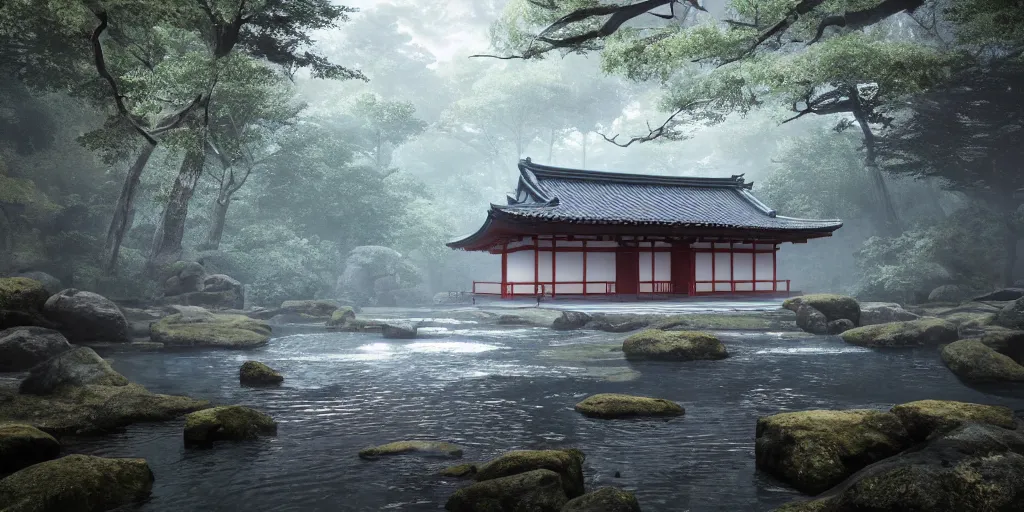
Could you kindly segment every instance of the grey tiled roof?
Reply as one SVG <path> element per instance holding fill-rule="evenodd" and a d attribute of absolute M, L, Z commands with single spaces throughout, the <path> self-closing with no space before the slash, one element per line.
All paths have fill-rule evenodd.
<path fill-rule="evenodd" d="M 492 215 L 530 220 L 596 224 L 656 225 L 799 231 L 832 231 L 842 226 L 842 221 L 799 219 L 779 216 L 749 193 L 752 183 L 745 183 L 742 177 L 712 178 L 671 177 L 610 173 L 558 168 L 536 164 L 528 159 L 520 162 L 521 176 L 516 198 L 509 198 L 509 205 L 492 205 Z"/>

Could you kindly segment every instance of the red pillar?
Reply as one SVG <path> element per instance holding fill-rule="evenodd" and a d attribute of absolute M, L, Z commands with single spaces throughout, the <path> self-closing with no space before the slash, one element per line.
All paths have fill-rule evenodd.
<path fill-rule="evenodd" d="M 507 246 L 507 242 L 502 249 L 502 264 L 501 287 L 501 297 L 505 298 L 507 294 L 506 292 L 507 282 L 507 272 L 508 268 L 507 263 L 508 259 Z"/>
<path fill-rule="evenodd" d="M 555 297 L 556 290 L 557 284 L 556 270 L 557 268 L 556 264 L 557 256 L 557 240 L 553 238 L 552 241 L 552 257 L 551 255 L 552 263 L 551 267 L 552 271 L 552 292 L 551 296 Z"/>
<path fill-rule="evenodd" d="M 534 294 L 536 295 L 538 292 L 538 287 L 537 283 L 539 279 L 539 260 L 540 242 L 539 237 L 534 237 L 534 251 L 535 255 L 534 260 Z"/>
<path fill-rule="evenodd" d="M 777 254 L 778 246 L 775 244 L 773 244 L 772 254 L 773 258 L 773 278 L 772 276 L 773 284 L 773 292 L 778 292 L 777 287 L 778 283 L 777 276 Z"/>
<path fill-rule="evenodd" d="M 729 245 L 730 263 L 730 284 L 731 292 L 735 293 L 735 285 L 734 262 L 734 243 L 730 241 Z"/>
<path fill-rule="evenodd" d="M 583 295 L 586 296 L 587 294 L 587 254 L 586 250 L 587 246 L 587 241 L 583 239 L 582 244 L 582 255 L 583 259 L 582 274 L 582 282 L 583 280 L 582 291 Z"/>

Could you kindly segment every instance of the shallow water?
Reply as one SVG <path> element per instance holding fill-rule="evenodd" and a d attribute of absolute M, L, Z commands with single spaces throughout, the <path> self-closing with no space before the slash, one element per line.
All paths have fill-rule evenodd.
<path fill-rule="evenodd" d="M 833 337 L 812 338 L 778 333 L 721 333 L 733 357 L 722 361 L 679 363 L 627 363 L 618 353 L 579 346 L 619 343 L 623 335 L 588 332 L 557 332 L 542 328 L 500 327 L 441 321 L 422 339 L 395 342 L 370 334 L 305 332 L 295 327 L 275 328 L 279 335 L 265 348 L 242 353 L 226 351 L 119 354 L 108 358 L 119 372 L 157 392 L 185 394 L 222 403 L 251 405 L 272 415 L 279 423 L 278 437 L 247 443 L 227 443 L 202 452 L 182 448 L 181 421 L 135 426 L 120 434 L 75 445 L 73 451 L 109 456 L 146 457 L 157 476 L 152 498 L 142 511 L 303 511 L 438 510 L 461 481 L 433 476 L 451 462 L 410 456 L 365 462 L 355 455 L 363 447 L 401 439 L 441 439 L 465 446 L 464 461 L 482 461 L 510 449 L 578 446 L 586 453 L 587 488 L 611 484 L 635 491 L 645 512 L 765 511 L 798 495 L 754 470 L 753 440 L 756 417 L 782 411 L 815 408 L 886 408 L 896 403 L 928 398 L 963 400 L 1024 408 L 1024 390 L 1014 395 L 990 395 L 963 386 L 942 364 L 936 350 L 877 352 L 850 346 Z M 586 395 L 600 392 L 622 392 L 674 399 L 686 407 L 686 416 L 670 420 L 591 420 L 576 414 L 571 407 Z M 238 386 L 238 366 L 247 359 L 261 360 L 286 375 L 285 385 L 275 389 L 251 389 Z M 633 381 L 609 377 L 629 375 L 629 368 L 640 373 Z"/>

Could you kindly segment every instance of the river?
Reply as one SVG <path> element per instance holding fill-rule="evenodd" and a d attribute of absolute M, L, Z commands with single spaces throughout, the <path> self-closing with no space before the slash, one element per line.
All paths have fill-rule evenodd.
<path fill-rule="evenodd" d="M 999 404 L 1024 410 L 1024 393 L 991 395 L 964 386 L 943 365 L 935 349 L 880 353 L 847 345 L 836 337 L 813 337 L 780 333 L 719 333 L 732 355 L 727 360 L 683 363 L 629 363 L 606 346 L 621 342 L 623 335 L 585 331 L 559 332 L 544 328 L 492 326 L 440 318 L 417 341 L 384 340 L 378 334 L 326 333 L 320 328 L 278 326 L 269 346 L 248 352 L 210 351 L 116 354 L 107 357 L 116 370 L 153 391 L 208 399 L 218 404 L 244 404 L 269 413 L 280 423 L 278 436 L 253 442 L 219 444 L 211 450 L 184 450 L 181 421 L 130 426 L 125 432 L 73 445 L 70 451 L 106 456 L 145 457 L 156 475 L 152 498 L 140 508 L 144 511 L 440 511 L 449 495 L 464 482 L 434 475 L 452 462 L 411 456 L 364 462 L 355 454 L 364 447 L 402 439 L 437 439 L 465 446 L 464 461 L 482 461 L 511 449 L 578 447 L 586 453 L 585 472 L 588 489 L 609 484 L 635 491 L 644 512 L 762 511 L 786 502 L 799 494 L 754 470 L 754 430 L 757 417 L 783 411 L 816 408 L 888 408 L 894 404 L 928 398 Z M 591 393 L 622 392 L 676 400 L 686 408 L 685 416 L 670 420 L 593 420 L 574 413 L 572 405 Z M 284 386 L 272 389 L 243 388 L 238 385 L 238 368 L 247 358 L 263 361 L 286 376 Z"/>

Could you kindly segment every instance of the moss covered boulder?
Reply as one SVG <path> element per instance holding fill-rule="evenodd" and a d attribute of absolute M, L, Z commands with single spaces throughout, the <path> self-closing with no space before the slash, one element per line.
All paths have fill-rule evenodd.
<path fill-rule="evenodd" d="M 1019 382 L 1024 381 L 1024 367 L 1009 357 L 994 350 L 977 339 L 965 339 L 944 346 L 941 352 L 942 359 L 950 370 L 965 381 L 976 382 Z"/>
<path fill-rule="evenodd" d="M 265 364 L 255 361 L 247 361 L 242 364 L 239 372 L 240 384 L 250 386 L 267 386 L 280 384 L 284 379 L 282 375 Z"/>
<path fill-rule="evenodd" d="M 811 294 L 807 295 L 789 298 L 783 302 L 783 307 L 797 313 L 800 305 L 807 305 L 822 313 L 828 321 L 843 319 L 851 320 L 856 325 L 860 325 L 860 305 L 856 299 L 848 296 L 833 294 Z"/>
<path fill-rule="evenodd" d="M 676 403 L 668 400 L 623 394 L 605 393 L 590 396 L 575 405 L 575 410 L 586 416 L 595 418 L 610 419 L 628 417 L 669 417 L 683 415 L 685 409 Z"/>
<path fill-rule="evenodd" d="M 0 474 L 11 473 L 37 463 L 57 458 L 60 453 L 61 445 L 54 437 L 29 425 L 21 424 L 0 424 Z"/>
<path fill-rule="evenodd" d="M 614 487 L 604 487 L 570 500 L 561 510 L 561 512 L 641 512 L 638 501 L 633 493 L 621 490 Z"/>
<path fill-rule="evenodd" d="M 361 450 L 358 455 L 361 459 L 372 460 L 385 456 L 400 455 L 417 455 L 446 458 L 461 458 L 463 453 L 462 447 L 451 443 L 434 441 L 411 440 L 394 442 Z"/>
<path fill-rule="evenodd" d="M 182 347 L 203 347 L 241 349 L 263 346 L 270 340 L 271 328 L 266 322 L 241 315 L 211 313 L 207 316 L 192 318 L 178 313 L 163 318 L 151 325 L 151 337 L 154 342 L 164 343 L 167 348 Z"/>
<path fill-rule="evenodd" d="M 563 506 L 569 501 L 564 491 L 559 474 L 549 470 L 538 469 L 478 482 L 456 491 L 445 504 L 445 510 L 452 512 L 561 512 Z"/>
<path fill-rule="evenodd" d="M 475 475 L 478 470 L 478 464 L 466 463 L 464 464 L 460 464 L 444 468 L 438 474 L 441 476 L 456 478 L 467 478 Z"/>
<path fill-rule="evenodd" d="M 690 361 L 695 360 L 718 360 L 728 357 L 728 353 L 725 347 L 718 338 L 708 333 L 689 331 L 664 331 L 653 329 L 649 329 L 630 336 L 624 341 L 622 349 L 627 359 L 634 360 Z"/>
<path fill-rule="evenodd" d="M 891 410 L 901 421 L 910 435 L 918 442 L 934 435 L 940 435 L 955 429 L 966 423 L 983 423 L 1010 429 L 1016 428 L 1013 411 L 1007 407 L 953 401 L 935 400 L 922 400 L 894 406 Z"/>
<path fill-rule="evenodd" d="M 911 450 L 871 465 L 817 499 L 791 503 L 778 508 L 776 512 L 842 512 L 853 511 L 898 512 L 919 511 L 923 512 L 1020 511 L 1024 501 L 1024 438 L 1018 432 L 991 425 L 971 423 L 931 440 L 919 450 Z"/>
<path fill-rule="evenodd" d="M 75 289 L 66 289 L 46 299 L 42 312 L 51 321 L 58 325 L 60 330 L 72 344 L 84 344 L 92 342 L 105 342 L 126 343 L 131 342 L 131 331 L 127 320 L 121 311 L 113 302 L 99 294 Z"/>
<path fill-rule="evenodd" d="M 77 387 L 87 385 L 114 386 L 124 386 L 129 383 L 128 379 L 117 372 L 90 347 L 78 347 L 62 353 L 33 368 L 29 374 L 21 383 L 19 388 L 22 393 L 41 395 L 51 394 L 63 387 Z"/>
<path fill-rule="evenodd" d="M 28 326 L 7 329 L 0 331 L 0 372 L 7 372 L 24 371 L 55 356 L 72 348 L 68 341 L 60 332 L 40 327 Z"/>
<path fill-rule="evenodd" d="M 40 311 L 50 295 L 39 281 L 23 277 L 0 278 L 0 310 L 33 311 Z"/>
<path fill-rule="evenodd" d="M 936 318 L 924 318 L 917 320 L 886 323 L 855 328 L 842 333 L 841 337 L 845 342 L 855 345 L 874 348 L 891 348 L 916 347 L 949 343 L 957 340 L 959 336 L 957 327 L 950 322 Z"/>
<path fill-rule="evenodd" d="M 585 458 L 581 451 L 574 449 L 564 450 L 519 450 L 508 452 L 478 467 L 475 479 L 480 482 L 540 469 L 552 471 L 559 475 L 564 493 L 570 499 L 584 494 L 584 483 L 582 465 Z"/>
<path fill-rule="evenodd" d="M 331 314 L 329 319 L 326 324 L 328 328 L 335 328 L 343 326 L 356 318 L 353 308 L 345 306 L 336 309 Z"/>
<path fill-rule="evenodd" d="M 1002 307 L 996 314 L 993 320 L 993 324 L 1012 329 L 1024 330 L 1024 297 L 1015 300 Z"/>
<path fill-rule="evenodd" d="M 842 411 L 814 410 L 810 411 L 783 413 L 760 418 L 756 425 L 755 454 L 757 468 L 774 476 L 803 492 L 815 494 L 828 489 L 869 464 L 896 454 L 912 445 L 911 437 L 897 416 L 890 413 L 871 410 L 856 410 Z"/>
<path fill-rule="evenodd" d="M 996 351 L 1009 357 L 1020 364 L 1024 364 L 1024 331 L 1007 329 L 998 327 L 989 327 L 977 335 L 967 339 L 975 339 Z"/>
<path fill-rule="evenodd" d="M 275 435 L 277 431 L 277 424 L 270 416 L 250 408 L 235 405 L 215 407 L 194 412 L 186 416 L 186 421 L 184 429 L 184 438 L 186 446 L 208 447 L 216 441 L 227 440 L 233 441 L 240 440 L 252 440 L 264 435 Z"/>
<path fill-rule="evenodd" d="M 155 479 L 145 459 L 107 458 L 82 455 L 70 455 L 65 457 L 33 465 L 0 480 L 0 510 L 12 512 L 104 512 L 141 502 L 149 497 Z"/>

